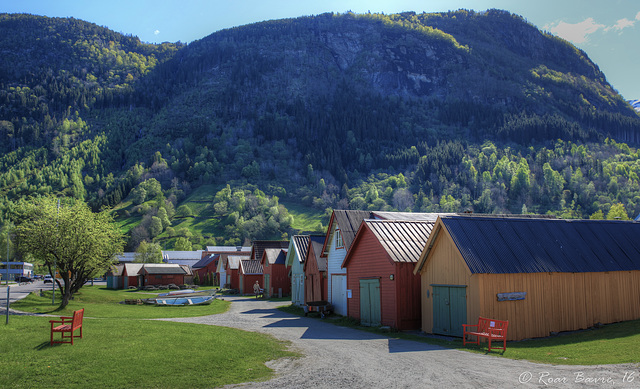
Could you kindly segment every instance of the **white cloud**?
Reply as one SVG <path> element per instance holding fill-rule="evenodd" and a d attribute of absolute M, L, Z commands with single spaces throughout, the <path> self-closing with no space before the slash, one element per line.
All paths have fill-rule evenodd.
<path fill-rule="evenodd" d="M 610 29 L 621 30 L 628 27 L 633 27 L 635 23 L 635 21 L 628 20 L 627 18 L 623 18 L 623 19 L 618 20 L 614 26 L 606 28 L 605 31 L 607 31 Z M 637 20 L 638 16 L 636 16 Z"/>
<path fill-rule="evenodd" d="M 560 22 L 555 26 L 550 28 L 549 31 L 567 40 L 577 44 L 583 43 L 588 39 L 588 35 L 592 34 L 601 29 L 606 29 L 606 26 L 595 22 L 594 18 L 589 18 L 579 23 L 573 24 L 564 22 Z"/>
<path fill-rule="evenodd" d="M 636 20 L 640 20 L 640 12 L 638 12 L 635 17 Z"/>
<path fill-rule="evenodd" d="M 154 33 L 154 35 L 159 35 L 160 33 L 160 31 L 159 30 L 155 30 Z"/>

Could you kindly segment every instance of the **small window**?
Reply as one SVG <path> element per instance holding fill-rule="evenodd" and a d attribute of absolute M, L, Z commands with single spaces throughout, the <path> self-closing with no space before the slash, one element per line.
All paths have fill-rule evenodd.
<path fill-rule="evenodd" d="M 344 248 L 343 238 L 342 237 L 340 229 L 336 229 L 335 233 L 336 237 L 336 248 Z"/>

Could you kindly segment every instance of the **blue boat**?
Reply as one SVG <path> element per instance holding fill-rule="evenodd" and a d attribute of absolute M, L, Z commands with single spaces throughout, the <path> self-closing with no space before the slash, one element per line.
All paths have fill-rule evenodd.
<path fill-rule="evenodd" d="M 198 305 L 205 305 L 210 304 L 215 298 L 215 296 L 208 295 L 210 296 L 203 296 L 181 297 L 173 297 L 155 298 L 155 305 L 168 306 L 175 306 Z"/>

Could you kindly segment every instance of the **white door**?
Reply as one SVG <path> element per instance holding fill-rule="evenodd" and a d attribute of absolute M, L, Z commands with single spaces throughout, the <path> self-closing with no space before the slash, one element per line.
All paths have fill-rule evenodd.
<path fill-rule="evenodd" d="M 333 306 L 335 313 L 345 316 L 347 315 L 347 299 L 346 292 L 347 286 L 346 279 L 346 275 L 342 274 L 332 274 L 331 299 L 332 299 L 331 303 Z"/>
<path fill-rule="evenodd" d="M 300 306 L 304 305 L 304 274 L 297 274 L 292 277 L 293 297 L 293 303 Z"/>

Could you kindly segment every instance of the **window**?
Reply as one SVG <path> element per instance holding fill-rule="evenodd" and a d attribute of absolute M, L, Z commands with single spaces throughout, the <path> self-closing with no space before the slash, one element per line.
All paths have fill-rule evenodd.
<path fill-rule="evenodd" d="M 336 237 L 336 248 L 344 248 L 343 238 L 342 237 L 340 229 L 336 229 L 335 233 Z"/>

